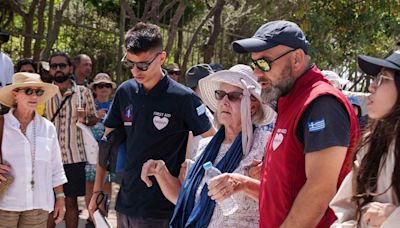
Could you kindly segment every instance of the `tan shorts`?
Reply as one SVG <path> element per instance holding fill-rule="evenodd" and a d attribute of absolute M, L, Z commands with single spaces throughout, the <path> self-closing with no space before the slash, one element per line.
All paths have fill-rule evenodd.
<path fill-rule="evenodd" d="M 47 227 L 47 221 L 49 213 L 49 212 L 44 210 L 38 209 L 33 209 L 35 210 L 21 211 L 23 212 L 10 211 L 0 210 L 0 228 L 43 228 Z"/>

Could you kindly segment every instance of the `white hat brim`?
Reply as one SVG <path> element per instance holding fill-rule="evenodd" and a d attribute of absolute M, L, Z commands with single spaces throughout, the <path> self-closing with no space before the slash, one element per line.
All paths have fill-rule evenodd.
<path fill-rule="evenodd" d="M 40 103 L 45 102 L 53 97 L 59 90 L 58 86 L 48 83 L 34 82 L 36 83 L 30 82 L 26 82 L 24 83 L 17 83 L 6 86 L 0 89 L 0 103 L 4 105 L 9 107 L 13 107 L 16 103 L 12 93 L 12 91 L 18 88 L 31 87 L 39 87 L 43 89 L 44 90 L 44 94 L 38 98 Z"/>
<path fill-rule="evenodd" d="M 247 84 L 258 85 L 257 81 L 245 74 L 237 71 L 226 70 L 222 70 L 212 74 L 200 80 L 199 81 L 199 87 L 201 94 L 203 102 L 214 112 L 216 112 L 218 103 L 217 99 L 215 97 L 215 91 L 219 89 L 221 83 L 229 84 L 243 89 L 243 85 L 241 84 L 240 79 L 244 79 L 247 83 Z M 261 104 L 263 112 L 264 119 L 263 123 L 271 123 L 275 117 L 275 111 L 268 105 L 263 103 L 261 96 L 261 87 L 257 85 L 257 88 L 253 90 L 250 90 L 250 92 Z"/>

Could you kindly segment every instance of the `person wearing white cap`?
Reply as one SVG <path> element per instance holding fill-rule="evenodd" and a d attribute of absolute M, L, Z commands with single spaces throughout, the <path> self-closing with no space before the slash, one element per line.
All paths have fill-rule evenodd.
<path fill-rule="evenodd" d="M 336 72 L 328 70 L 326 70 L 321 71 L 321 72 L 330 83 L 338 89 L 342 91 L 349 82 L 349 80 L 345 79 L 340 77 Z"/>
<path fill-rule="evenodd" d="M 344 180 L 337 193 L 330 204 L 337 217 L 336 221 L 331 227 L 335 228 L 344 227 L 354 227 L 367 228 L 371 227 L 390 228 L 399 227 L 400 219 L 400 126 L 400 50 L 396 50 L 384 59 L 363 55 L 358 56 L 358 65 L 362 72 L 373 80 L 368 89 L 370 93 L 367 104 L 368 115 L 370 120 L 369 125 L 365 130 L 365 133 L 353 157 L 353 169 Z"/>
<path fill-rule="evenodd" d="M 262 159 L 264 148 L 271 132 L 259 125 L 271 124 L 276 114 L 269 106 L 262 103 L 260 86 L 254 78 L 251 68 L 245 65 L 236 65 L 228 70 L 222 70 L 200 80 L 199 85 L 204 102 L 215 114 L 216 118 L 220 125 L 219 131 L 211 138 L 203 139 L 200 143 L 198 154 L 193 165 L 189 168 L 183 183 L 172 176 L 162 160 L 148 160 L 142 167 L 142 179 L 150 188 L 153 184 L 148 176 L 154 176 L 167 199 L 176 204 L 173 216 L 170 223 L 170 227 L 217 227 L 223 225 L 229 227 L 258 227 L 258 209 L 257 204 L 259 181 L 248 176 L 248 169 L 252 163 L 253 159 Z M 221 201 L 232 195 L 238 203 L 238 210 L 230 216 L 223 216 L 220 208 L 216 206 L 215 201 Z M 204 172 L 202 165 L 208 161 L 212 162 L 223 174 L 216 177 L 209 184 L 207 189 L 204 178 Z M 184 170 L 180 170 L 183 176 Z M 205 205 L 200 207 L 195 205 Z"/>
<path fill-rule="evenodd" d="M 47 101 L 57 93 L 58 87 L 48 83 L 43 83 L 38 74 L 22 72 L 14 74 L 12 84 L 0 89 L 0 103 L 12 108 L 8 113 L 1 117 L 2 123 L 2 133 L 1 158 L 3 164 L 0 164 L 0 182 L 5 181 L 5 174 L 10 175 L 15 179 L 0 200 L 0 219 L 2 227 L 46 227 L 49 212 L 54 211 L 55 222 L 59 223 L 63 220 L 65 212 L 65 195 L 63 191 L 63 185 L 67 180 L 62 164 L 60 148 L 58 142 L 56 130 L 52 123 L 34 111 L 39 103 Z"/>

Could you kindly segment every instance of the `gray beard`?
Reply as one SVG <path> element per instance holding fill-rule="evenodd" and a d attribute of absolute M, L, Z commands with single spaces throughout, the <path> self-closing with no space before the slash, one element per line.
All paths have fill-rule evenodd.
<path fill-rule="evenodd" d="M 268 105 L 274 109 L 276 108 L 276 104 L 279 97 L 279 90 L 274 87 L 271 87 L 273 88 L 266 90 L 268 89 L 262 89 L 261 94 L 261 98 L 263 102 L 263 103 Z"/>

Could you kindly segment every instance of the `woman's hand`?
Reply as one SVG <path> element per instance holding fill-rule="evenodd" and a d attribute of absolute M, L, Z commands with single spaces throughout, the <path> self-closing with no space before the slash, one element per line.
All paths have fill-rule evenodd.
<path fill-rule="evenodd" d="M 151 159 L 149 160 L 143 164 L 141 174 L 141 179 L 146 183 L 147 187 L 151 187 L 152 186 L 152 182 L 149 178 L 149 176 L 156 176 L 161 174 L 162 172 L 167 171 L 168 171 L 164 161 L 162 160 L 153 160 Z"/>
<path fill-rule="evenodd" d="M 0 181 L 5 181 L 7 180 L 3 174 L 6 174 L 10 172 L 11 171 L 11 167 L 9 165 L 1 164 L 0 165 Z"/>
<path fill-rule="evenodd" d="M 107 109 L 101 109 L 97 111 L 97 117 L 100 119 L 104 119 L 107 113 Z"/>
<path fill-rule="evenodd" d="M 64 218 L 65 212 L 66 212 L 65 205 L 65 198 L 61 197 L 57 197 L 59 198 L 56 198 L 55 206 L 54 207 L 54 211 L 53 215 L 54 221 L 55 224 L 59 224 Z"/>
<path fill-rule="evenodd" d="M 248 173 L 249 175 L 249 177 L 259 180 L 260 180 L 262 165 L 263 164 L 261 160 L 254 159 Z"/>
<path fill-rule="evenodd" d="M 244 181 L 241 174 L 233 173 L 224 173 L 222 174 L 217 176 L 211 179 L 207 189 L 209 189 L 208 194 L 211 198 L 212 199 L 218 202 L 219 202 L 229 197 L 235 193 L 241 191 Z"/>
<path fill-rule="evenodd" d="M 396 206 L 392 204 L 388 203 L 371 202 L 362 208 L 362 220 L 370 227 L 380 227 L 385 221 L 393 212 L 396 208 Z"/>

